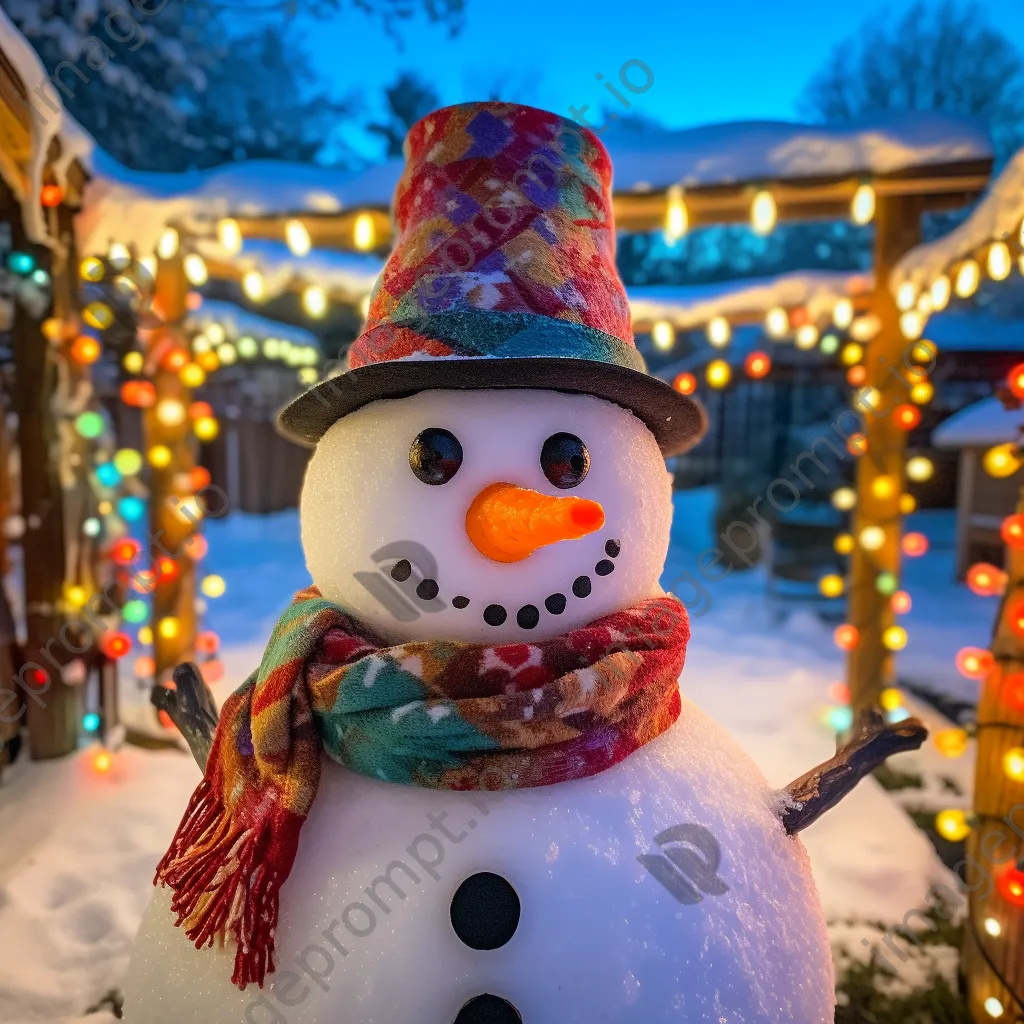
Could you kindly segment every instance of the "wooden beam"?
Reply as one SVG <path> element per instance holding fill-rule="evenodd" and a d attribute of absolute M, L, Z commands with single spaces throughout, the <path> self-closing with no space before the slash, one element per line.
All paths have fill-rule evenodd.
<path fill-rule="evenodd" d="M 848 680 L 854 712 L 877 706 L 882 689 L 895 684 L 893 652 L 883 642 L 887 630 L 896 624 L 890 596 L 881 593 L 875 583 L 881 573 L 891 573 L 899 580 L 903 518 L 898 501 L 906 486 L 907 432 L 898 427 L 891 410 L 908 401 L 910 384 L 906 381 L 904 356 L 914 344 L 903 337 L 899 326 L 900 312 L 888 286 L 890 272 L 901 257 L 918 243 L 924 202 L 919 196 L 886 196 L 879 199 L 875 227 L 874 269 L 876 281 L 871 310 L 881 325 L 877 336 L 867 345 L 864 363 L 867 372 L 865 386 L 876 389 L 879 397 L 862 414 L 866 452 L 860 456 L 857 467 L 857 501 L 853 532 L 857 544 L 851 559 L 848 621 L 858 629 L 861 638 L 849 655 Z M 881 531 L 884 540 L 876 550 L 863 544 L 864 530 Z M 896 484 L 889 493 L 877 494 L 874 482 L 885 475 Z M 855 417 L 845 414 L 851 428 Z"/>

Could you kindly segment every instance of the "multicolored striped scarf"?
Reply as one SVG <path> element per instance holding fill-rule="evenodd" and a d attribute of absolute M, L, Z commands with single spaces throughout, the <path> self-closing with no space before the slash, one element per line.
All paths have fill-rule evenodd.
<path fill-rule="evenodd" d="M 684 662 L 690 627 L 683 604 L 670 597 L 651 599 L 545 642 L 487 646 L 447 641 L 417 641 L 386 648 L 373 640 L 343 610 L 312 588 L 299 593 L 273 632 L 260 666 L 224 704 L 208 764 L 155 879 L 173 889 L 172 910 L 198 948 L 231 936 L 237 946 L 232 982 L 242 988 L 272 972 L 280 888 L 293 866 L 301 828 L 318 789 L 322 752 L 357 772 L 391 782 L 453 790 L 527 788 L 588 777 L 609 768 L 666 730 L 679 717 L 681 706 L 677 680 Z"/>

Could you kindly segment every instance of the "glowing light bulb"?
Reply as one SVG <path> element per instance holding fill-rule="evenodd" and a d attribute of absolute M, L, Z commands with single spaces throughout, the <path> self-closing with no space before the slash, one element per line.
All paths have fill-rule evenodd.
<path fill-rule="evenodd" d="M 157 405 L 155 410 L 156 418 L 162 425 L 170 427 L 177 426 L 185 422 L 187 412 L 183 403 L 175 399 L 162 399 Z"/>
<path fill-rule="evenodd" d="M 916 482 L 924 482 L 932 478 L 934 474 L 934 463 L 928 458 L 924 456 L 915 456 L 908 460 L 906 468 L 908 478 Z"/>
<path fill-rule="evenodd" d="M 857 647 L 860 641 L 860 634 L 858 629 L 851 624 L 843 624 L 836 628 L 834 632 L 834 641 L 837 647 L 845 651 L 850 651 Z"/>
<path fill-rule="evenodd" d="M 251 359 L 256 357 L 259 352 L 259 345 L 253 337 L 249 336 L 243 336 L 238 339 L 237 344 L 237 350 L 239 355 L 245 359 Z"/>
<path fill-rule="evenodd" d="M 87 257 L 81 261 L 79 268 L 80 277 L 84 280 L 95 283 L 103 279 L 105 272 L 103 261 L 95 257 Z"/>
<path fill-rule="evenodd" d="M 256 270 L 249 270 L 243 275 L 242 282 L 242 288 L 245 295 L 253 302 L 262 302 L 266 296 L 266 290 L 265 281 L 262 274 Z"/>
<path fill-rule="evenodd" d="M 1013 442 L 990 448 L 983 457 L 983 464 L 986 471 L 993 477 L 1002 479 L 1012 476 L 1021 468 L 1022 464 L 1018 446 Z"/>
<path fill-rule="evenodd" d="M 174 617 L 165 617 L 158 622 L 157 627 L 157 634 L 164 639 L 174 639 L 180 634 L 180 623 L 178 619 Z"/>
<path fill-rule="evenodd" d="M 994 658 L 990 651 L 983 648 L 973 647 L 966 647 L 959 650 L 955 658 L 955 663 L 959 672 L 967 678 L 977 680 L 982 680 L 994 663 Z"/>
<path fill-rule="evenodd" d="M 682 372 L 675 377 L 673 381 L 673 387 L 680 393 L 686 395 L 693 394 L 697 388 L 697 379 L 694 374 L 687 372 Z"/>
<path fill-rule="evenodd" d="M 969 747 L 969 738 L 967 733 L 963 728 L 954 727 L 940 730 L 934 734 L 933 739 L 936 748 L 943 757 L 953 759 L 961 757 Z"/>
<path fill-rule="evenodd" d="M 956 295 L 962 298 L 968 298 L 976 292 L 980 282 L 980 266 L 974 259 L 968 259 L 961 265 L 956 274 L 954 288 Z"/>
<path fill-rule="evenodd" d="M 765 323 L 765 328 L 768 335 L 772 338 L 777 340 L 785 337 L 789 330 L 789 316 L 785 309 L 781 307 L 773 307 L 766 312 Z"/>
<path fill-rule="evenodd" d="M 373 217 L 368 213 L 361 213 L 355 219 L 353 227 L 353 244 L 357 250 L 364 251 L 372 249 L 376 244 L 376 229 Z"/>
<path fill-rule="evenodd" d="M 229 343 L 224 343 L 217 348 L 216 353 L 220 363 L 225 366 L 233 365 L 237 360 L 238 356 L 236 348 Z"/>
<path fill-rule="evenodd" d="M 854 315 L 854 306 L 852 301 L 848 298 L 842 298 L 836 304 L 833 310 L 833 322 L 838 329 L 844 330 L 852 324 Z"/>
<path fill-rule="evenodd" d="M 900 626 L 891 626 L 884 631 L 883 636 L 883 643 L 886 648 L 893 651 L 899 651 L 904 649 L 908 642 L 908 635 L 906 630 Z"/>
<path fill-rule="evenodd" d="M 197 438 L 204 442 L 209 442 L 216 438 L 219 432 L 219 424 L 216 418 L 212 417 L 200 417 L 194 422 L 193 427 L 194 432 Z"/>
<path fill-rule="evenodd" d="M 848 511 L 853 509 L 857 503 L 857 496 L 855 490 L 850 487 L 840 487 L 832 493 L 831 500 L 832 505 L 837 509 L 841 511 Z"/>
<path fill-rule="evenodd" d="M 964 811 L 959 809 L 948 809 L 937 813 L 935 822 L 937 831 L 950 842 L 961 842 L 970 834 L 971 829 Z"/>
<path fill-rule="evenodd" d="M 991 1017 L 996 1018 L 1000 1017 L 1004 1011 L 1004 1007 L 998 998 L 994 997 L 987 997 L 983 1005 L 985 1010 Z"/>
<path fill-rule="evenodd" d="M 302 304 L 305 311 L 310 317 L 318 319 L 324 317 L 328 310 L 328 299 L 324 287 L 313 285 L 306 288 L 302 294 Z"/>
<path fill-rule="evenodd" d="M 804 350 L 809 350 L 814 348 L 818 341 L 819 337 L 819 332 L 817 328 L 814 324 L 803 324 L 797 331 L 795 337 L 795 344 L 797 348 Z"/>
<path fill-rule="evenodd" d="M 905 281 L 897 288 L 896 302 L 898 309 L 902 311 L 908 311 L 915 308 L 917 297 L 917 293 L 916 288 L 912 281 Z"/>
<path fill-rule="evenodd" d="M 131 263 L 132 257 L 130 251 L 124 244 L 115 242 L 110 247 L 108 254 L 108 259 L 115 269 L 123 269 Z"/>
<path fill-rule="evenodd" d="M 771 233 L 775 226 L 777 219 L 777 206 L 773 196 L 766 189 L 756 193 L 751 206 L 751 224 L 755 233 L 760 236 L 765 236 Z"/>
<path fill-rule="evenodd" d="M 935 392 L 934 387 L 930 381 L 925 380 L 918 383 L 913 386 L 910 391 L 910 397 L 913 402 L 918 405 L 926 405 L 933 399 Z"/>
<path fill-rule="evenodd" d="M 102 750 L 94 755 L 92 763 L 95 771 L 100 774 L 105 774 L 109 772 L 112 766 L 112 759 L 110 754 L 106 750 Z"/>
<path fill-rule="evenodd" d="M 989 936 L 998 937 L 1002 934 L 1002 928 L 998 920 L 992 917 L 987 917 L 984 922 L 984 929 Z"/>
<path fill-rule="evenodd" d="M 204 382 L 206 378 L 206 373 L 201 366 L 193 362 L 189 362 L 184 365 L 179 372 L 179 379 L 186 387 L 193 388 L 201 386 Z"/>
<path fill-rule="evenodd" d="M 872 482 L 872 492 L 875 497 L 881 500 L 889 500 L 897 495 L 899 487 L 898 483 L 894 477 L 884 474 L 875 478 Z"/>
<path fill-rule="evenodd" d="M 880 407 L 882 398 L 881 393 L 878 389 L 872 386 L 868 386 L 861 389 L 855 394 L 852 403 L 853 407 L 864 413 L 871 412 L 877 414 Z"/>
<path fill-rule="evenodd" d="M 156 251 L 159 258 L 163 260 L 170 260 L 177 254 L 179 246 L 180 237 L 178 231 L 172 227 L 167 227 L 162 232 L 157 243 Z"/>
<path fill-rule="evenodd" d="M 675 330 L 673 326 L 669 321 L 663 320 L 659 320 L 654 322 L 651 329 L 651 334 L 652 342 L 657 349 L 664 351 L 671 349 L 675 342 Z"/>
<path fill-rule="evenodd" d="M 1024 514 L 1015 514 L 1004 519 L 1001 525 L 1001 536 L 1005 543 L 1010 547 L 1017 549 L 1024 549 Z"/>
<path fill-rule="evenodd" d="M 1005 242 L 997 241 L 991 245 L 988 252 L 987 265 L 988 274 L 994 281 L 1002 281 L 1009 277 L 1012 267 L 1012 262 L 1009 248 Z"/>
<path fill-rule="evenodd" d="M 836 552 L 841 555 L 848 555 L 852 554 L 856 547 L 856 543 L 852 535 L 846 533 L 837 535 L 833 545 Z"/>
<path fill-rule="evenodd" d="M 996 566 L 989 563 L 977 563 L 969 568 L 966 577 L 967 586 L 975 595 L 990 597 L 1002 595 L 1005 591 L 1008 580 L 1008 574 Z"/>
<path fill-rule="evenodd" d="M 708 324 L 707 329 L 707 336 L 710 343 L 714 346 L 720 348 L 725 347 L 730 341 L 732 334 L 729 322 L 723 317 L 714 317 Z"/>
<path fill-rule="evenodd" d="M 208 280 L 208 271 L 204 260 L 199 254 L 191 253 L 185 257 L 183 265 L 185 275 L 190 284 L 198 287 L 204 285 Z"/>
<path fill-rule="evenodd" d="M 868 526 L 861 530 L 859 536 L 859 542 L 862 548 L 868 551 L 878 551 L 885 545 L 886 537 L 884 529 L 879 526 Z"/>
<path fill-rule="evenodd" d="M 230 218 L 224 218 L 217 223 L 217 234 L 220 245 L 231 255 L 235 255 L 241 252 L 244 243 L 241 228 L 237 220 Z"/>
<path fill-rule="evenodd" d="M 855 342 L 851 342 L 844 346 L 840 354 L 840 361 L 847 366 L 852 366 L 860 362 L 863 358 L 864 354 L 864 350 L 863 346 Z"/>
<path fill-rule="evenodd" d="M 829 574 L 820 578 L 819 585 L 819 591 L 825 598 L 835 598 L 840 596 L 844 593 L 845 587 L 845 583 L 842 577 L 837 574 Z"/>
<path fill-rule="evenodd" d="M 770 372 L 772 364 L 770 357 L 766 353 L 757 351 L 749 354 L 746 358 L 744 364 L 747 374 L 753 379 L 762 379 Z"/>
<path fill-rule="evenodd" d="M 914 340 L 921 337 L 927 319 L 919 312 L 915 309 L 903 313 L 900 317 L 900 329 L 903 336 L 909 340 Z"/>
<path fill-rule="evenodd" d="M 668 243 L 672 245 L 685 235 L 689 226 L 689 218 L 682 188 L 676 184 L 668 188 L 664 233 Z"/>
<path fill-rule="evenodd" d="M 173 456 L 171 450 L 167 445 L 160 445 L 151 446 L 147 454 L 147 458 L 150 464 L 157 468 L 165 468 L 170 465 Z"/>
<path fill-rule="evenodd" d="M 732 375 L 731 368 L 728 363 L 723 360 L 714 360 L 708 366 L 706 372 L 706 379 L 708 383 L 712 388 L 721 389 L 727 386 L 731 379 Z"/>
<path fill-rule="evenodd" d="M 855 192 L 851 205 L 851 217 L 854 223 L 863 226 L 871 222 L 875 216 L 876 206 L 876 196 L 874 188 L 869 184 L 861 184 Z"/>
<path fill-rule="evenodd" d="M 210 598 L 220 598 L 226 591 L 226 584 L 223 578 L 217 575 L 209 575 L 204 578 L 201 583 L 201 589 L 203 594 Z"/>
<path fill-rule="evenodd" d="M 945 309 L 951 296 L 952 286 L 951 280 L 947 275 L 943 274 L 938 277 L 933 282 L 930 289 L 930 293 L 933 310 L 938 311 Z"/>
<path fill-rule="evenodd" d="M 904 554 L 910 557 L 920 557 L 927 553 L 929 549 L 929 542 L 926 536 L 920 533 L 912 532 L 907 534 L 902 538 L 901 546 Z"/>
<path fill-rule="evenodd" d="M 1018 747 L 1008 749 L 1003 756 L 1002 763 L 1005 774 L 1012 780 L 1019 783 L 1024 782 L 1024 748 Z"/>

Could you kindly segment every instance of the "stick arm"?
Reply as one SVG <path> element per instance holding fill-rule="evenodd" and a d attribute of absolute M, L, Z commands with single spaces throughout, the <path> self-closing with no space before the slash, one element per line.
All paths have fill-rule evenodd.
<path fill-rule="evenodd" d="M 175 688 L 158 685 L 153 688 L 150 701 L 155 707 L 166 712 L 185 739 L 197 763 L 204 771 L 220 716 L 211 692 L 194 663 L 187 662 L 177 666 L 173 674 Z"/>

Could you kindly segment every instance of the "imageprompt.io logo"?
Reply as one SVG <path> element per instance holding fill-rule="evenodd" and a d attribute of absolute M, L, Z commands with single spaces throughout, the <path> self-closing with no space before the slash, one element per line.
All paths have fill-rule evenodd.
<path fill-rule="evenodd" d="M 729 887 L 718 875 L 721 859 L 721 851 L 718 841 L 708 829 L 692 822 L 671 827 L 655 836 L 654 841 L 663 851 L 659 854 L 642 854 L 637 859 L 678 902 L 691 905 L 701 902 L 705 896 L 720 896 L 729 892 Z"/>
<path fill-rule="evenodd" d="M 377 571 L 359 571 L 353 577 L 398 621 L 407 622 L 418 618 L 424 613 L 434 613 L 444 610 L 448 605 L 438 597 L 426 598 L 417 592 L 422 582 L 436 580 L 438 566 L 435 558 L 425 546 L 413 541 L 397 541 L 385 545 L 372 553 L 371 560 L 380 567 Z M 401 566 L 404 571 L 395 572 L 397 566 Z"/>

